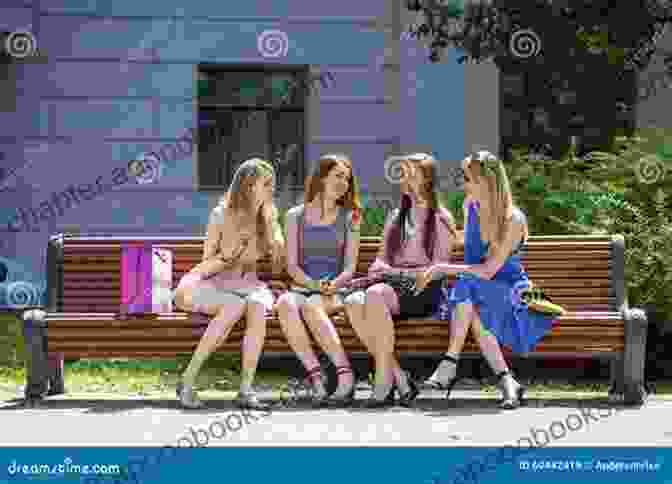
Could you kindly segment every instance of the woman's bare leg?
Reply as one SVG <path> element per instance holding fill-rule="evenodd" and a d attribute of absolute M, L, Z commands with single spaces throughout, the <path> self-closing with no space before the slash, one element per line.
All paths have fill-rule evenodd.
<path fill-rule="evenodd" d="M 368 289 L 366 293 L 365 315 L 367 324 L 376 329 L 376 336 L 372 352 L 376 361 L 376 384 L 373 397 L 377 400 L 383 400 L 388 394 L 394 382 L 393 368 L 398 365 L 394 356 L 394 345 L 395 341 L 394 330 L 394 322 L 386 300 L 386 290 L 393 291 L 392 287 L 382 284 L 376 284 Z"/>
<path fill-rule="evenodd" d="M 366 295 L 362 294 L 361 296 L 353 295 L 350 300 L 346 300 L 345 310 L 349 320 L 355 332 L 371 355 L 376 355 L 376 327 L 367 320 L 368 316 L 366 310 Z M 393 378 L 403 393 L 407 391 L 408 384 L 405 373 L 401 369 L 395 357 L 389 363 Z M 385 298 L 388 311 L 392 312 L 392 310 L 390 302 L 396 302 L 396 295 L 392 288 L 388 288 L 391 293 L 387 293 Z M 395 297 L 394 301 L 390 300 Z"/>
<path fill-rule="evenodd" d="M 317 295 L 309 298 L 305 305 L 302 306 L 302 313 L 307 326 L 311 331 L 322 348 L 328 353 L 330 358 L 336 367 L 341 370 L 338 374 L 338 386 L 332 397 L 339 398 L 345 397 L 352 391 L 354 383 L 354 376 L 352 371 L 343 371 L 343 369 L 352 368 L 343 348 L 340 338 L 333 324 L 328 315 L 329 306 L 321 296 Z"/>
<path fill-rule="evenodd" d="M 523 398 L 524 390 L 522 386 L 513 378 L 502 352 L 501 347 L 495 336 L 483 327 L 478 311 L 475 311 L 472 321 L 472 327 L 478 343 L 484 356 L 495 374 L 498 378 L 498 385 L 502 391 L 503 395 L 502 408 L 509 409 L 517 408 L 520 404 L 520 400 Z"/>
<path fill-rule="evenodd" d="M 301 306 L 305 298 L 290 292 L 286 292 L 278 299 L 277 303 L 280 325 L 290 346 L 302 363 L 318 395 L 326 395 L 326 391 L 323 384 L 320 373 L 314 370 L 320 368 L 320 363 L 312 348 L 311 341 L 301 316 Z"/>
<path fill-rule="evenodd" d="M 444 388 L 449 387 L 454 380 L 457 374 L 457 363 L 465 342 L 468 331 L 471 326 L 475 311 L 473 303 L 460 303 L 454 308 L 450 326 L 451 332 L 449 347 L 444 359 L 440 362 L 437 368 L 425 383 L 429 386 L 437 388 Z"/>
<path fill-rule="evenodd" d="M 252 385 L 256 372 L 260 355 L 262 351 L 266 335 L 266 307 L 263 302 L 255 300 L 253 297 L 248 297 L 245 313 L 246 317 L 246 328 L 241 347 L 242 357 L 242 372 L 240 389 L 240 393 L 247 394 L 252 392 Z"/>
<path fill-rule="evenodd" d="M 193 388 L 197 374 L 209 356 L 228 335 L 235 324 L 244 314 L 246 303 L 243 299 L 232 294 L 220 305 L 199 305 L 194 303 L 194 296 L 192 291 L 199 289 L 181 288 L 176 293 L 176 304 L 181 310 L 203 312 L 215 315 L 209 324 L 198 345 L 187 368 L 182 376 L 182 381 L 186 390 Z"/>

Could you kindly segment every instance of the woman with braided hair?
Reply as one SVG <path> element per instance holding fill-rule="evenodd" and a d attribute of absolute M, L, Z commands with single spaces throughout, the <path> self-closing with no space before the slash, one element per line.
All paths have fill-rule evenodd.
<path fill-rule="evenodd" d="M 255 158 L 243 162 L 235 172 L 231 186 L 211 214 L 204 246 L 203 260 L 182 278 L 176 290 L 175 305 L 184 311 L 202 313 L 213 316 L 177 388 L 177 395 L 184 408 L 200 408 L 204 406 L 193 390 L 196 377 L 200 369 L 210 355 L 227 337 L 235 324 L 242 318 L 246 318 L 246 330 L 242 344 L 242 373 L 240 391 L 235 403 L 242 408 L 263 410 L 269 407 L 259 402 L 252 389 L 252 383 L 266 334 L 266 315 L 272 311 L 274 300 L 272 292 L 256 275 L 256 261 L 266 253 L 271 253 L 275 267 L 283 263 L 284 239 L 273 200 L 275 177 L 273 167 L 266 161 Z"/>
<path fill-rule="evenodd" d="M 369 275 L 384 275 L 383 282 L 372 285 L 365 290 L 352 292 L 345 300 L 345 309 L 353 329 L 375 359 L 376 368 L 373 394 L 365 404 L 369 408 L 389 407 L 397 403 L 404 406 L 411 406 L 418 395 L 419 391 L 414 381 L 400 366 L 395 353 L 395 328 L 394 319 L 411 319 L 428 317 L 437 311 L 443 284 L 441 273 L 435 273 L 436 278 L 428 279 L 418 294 L 413 294 L 417 274 L 424 274 L 428 267 L 450 262 L 453 248 L 458 236 L 453 216 L 441 203 L 438 194 L 437 162 L 433 156 L 423 153 L 418 153 L 389 158 L 386 164 L 398 162 L 402 172 L 400 183 L 400 207 L 388 216 L 383 231 L 383 240 L 376 258 L 369 268 Z M 395 392 L 399 394 L 399 400 L 395 401 Z"/>
<path fill-rule="evenodd" d="M 525 390 L 511 375 L 499 345 L 509 346 L 513 352 L 529 352 L 551 327 L 557 317 L 531 311 L 520 297 L 521 291 L 531 285 L 521 263 L 520 252 L 528 237 L 526 217 L 520 209 L 514 206 L 509 180 L 502 162 L 488 151 L 480 151 L 463 159 L 465 185 L 464 218 L 465 222 L 464 241 L 464 265 L 437 264 L 418 277 L 417 287 L 424 287 L 436 272 L 458 275 L 452 287 L 443 287 L 439 308 L 440 318 L 451 321 L 452 334 L 448 351 L 441 359 L 439 366 L 425 384 L 431 388 L 448 391 L 447 399 L 456 381 L 457 363 L 468 331 L 471 327 L 485 357 L 496 375 L 503 394 L 502 408 L 511 409 L 519 406 Z"/>

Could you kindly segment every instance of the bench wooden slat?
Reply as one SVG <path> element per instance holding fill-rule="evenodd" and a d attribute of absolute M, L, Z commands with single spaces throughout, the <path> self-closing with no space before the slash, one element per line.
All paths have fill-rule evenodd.
<path fill-rule="evenodd" d="M 76 346 L 55 345 L 53 351 L 64 354 L 65 358 L 78 357 L 99 357 L 103 355 L 129 356 L 134 352 L 156 357 L 174 357 L 179 354 L 187 355 L 194 352 L 197 343 L 187 343 L 177 346 L 173 344 L 166 345 L 161 342 L 142 342 L 131 342 L 122 346 L 108 346 L 92 345 L 84 347 L 80 345 Z M 533 353 L 543 353 L 547 352 L 575 354 L 586 353 L 619 353 L 623 351 L 623 345 L 616 345 L 588 346 L 584 339 L 562 345 L 554 345 L 539 343 Z M 395 351 L 399 353 L 430 353 L 439 354 L 445 352 L 447 347 L 447 340 L 441 344 L 430 343 L 422 339 L 395 346 Z M 291 348 L 283 341 L 277 340 L 265 341 L 264 352 L 269 353 L 292 353 Z M 361 344 L 346 340 L 342 342 L 346 351 L 350 353 L 366 353 L 365 349 Z M 227 353 L 236 353 L 240 351 L 240 345 L 227 341 L 219 348 L 218 352 Z M 467 344 L 464 349 L 464 353 L 480 353 L 479 347 L 472 344 Z"/>
<path fill-rule="evenodd" d="M 155 340 L 192 340 L 197 341 L 205 331 L 205 326 L 194 326 L 190 327 L 158 327 L 130 328 L 108 327 L 65 329 L 61 328 L 50 336 L 51 340 L 73 341 L 82 339 L 93 342 L 136 340 L 150 339 Z M 554 327 L 547 337 L 556 338 L 573 338 L 578 337 L 595 338 L 604 341 L 613 338 L 617 339 L 623 337 L 623 332 L 615 328 L 592 326 L 591 328 L 575 327 Z M 395 336 L 400 338 L 411 337 L 444 338 L 449 339 L 449 327 L 439 327 L 432 325 L 427 325 L 422 327 L 396 326 L 395 331 Z M 283 339 L 285 334 L 279 326 L 270 325 L 267 329 L 267 338 L 274 339 L 274 338 Z M 348 326 L 338 326 L 340 337 L 356 337 L 354 330 Z M 230 337 L 234 339 L 243 338 L 244 327 L 237 330 L 233 330 Z"/>
<path fill-rule="evenodd" d="M 156 356 L 192 352 L 208 323 L 207 316 L 176 313 L 156 316 L 148 315 L 118 319 L 114 314 L 119 310 L 121 239 L 66 238 L 63 245 L 63 313 L 49 313 L 47 318 L 50 350 L 78 356 L 112 354 L 119 356 L 145 355 Z M 612 285 L 612 235 L 590 237 L 574 236 L 531 237 L 522 254 L 522 261 L 531 279 L 545 290 L 553 300 L 567 308 L 571 313 L 558 319 L 552 329 L 535 348 L 536 352 L 568 353 L 621 352 L 624 345 L 624 328 L 621 315 L 615 311 L 616 294 Z M 444 352 L 448 344 L 450 331 L 448 321 L 408 320 L 394 323 L 398 351 L 429 352 Z M 202 259 L 204 237 L 171 238 L 159 237 L 150 238 L 154 244 L 173 250 L 173 286 Z M 267 339 L 263 349 L 268 352 L 290 352 L 277 318 L 268 320 Z M 378 251 L 381 239 L 374 237 L 362 237 L 358 268 L 359 275 L 365 274 Z M 347 351 L 365 351 L 346 318 L 338 316 L 333 319 Z M 260 277 L 280 290 L 287 285 L 287 273 L 271 273 L 269 260 L 261 260 L 257 267 Z M 239 351 L 244 328 L 239 322 L 220 351 Z M 455 263 L 463 262 L 462 247 L 458 247 L 454 254 Z M 469 338 L 466 351 L 480 351 Z"/>

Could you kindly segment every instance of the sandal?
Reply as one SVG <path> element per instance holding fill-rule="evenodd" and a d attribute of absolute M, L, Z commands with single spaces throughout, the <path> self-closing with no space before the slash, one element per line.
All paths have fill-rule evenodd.
<path fill-rule="evenodd" d="M 324 386 L 325 376 L 320 365 L 319 365 L 306 373 L 304 380 L 312 389 L 311 396 L 311 403 L 313 407 L 320 408 L 326 406 L 329 400 L 329 394 Z M 318 386 L 316 379 L 322 384 Z"/>
<path fill-rule="evenodd" d="M 200 409 L 205 407 L 205 404 L 199 399 L 197 393 L 192 389 L 186 393 L 185 386 L 183 382 L 179 381 L 176 387 L 176 394 L 179 400 L 181 406 L 185 409 Z"/>
<path fill-rule="evenodd" d="M 447 392 L 445 398 L 448 399 L 455 385 L 461 378 L 458 378 L 456 374 L 455 376 L 446 382 L 443 382 L 431 379 L 431 377 L 424 381 L 423 386 L 427 387 L 434 390 L 445 391 Z M 439 361 L 439 365 L 444 361 L 454 364 L 456 373 L 457 373 L 458 360 L 451 356 L 447 355 L 443 355 Z"/>
<path fill-rule="evenodd" d="M 371 409 L 378 408 L 382 408 L 394 406 L 395 402 L 394 394 L 397 386 L 393 383 L 385 398 L 381 399 L 375 398 L 375 388 L 371 397 L 364 402 L 364 407 Z"/>
<path fill-rule="evenodd" d="M 328 397 L 327 400 L 329 406 L 338 407 L 345 407 L 350 405 L 354 402 L 354 398 L 356 387 L 356 383 L 353 377 L 353 381 L 351 387 L 347 394 L 340 396 L 333 397 L 333 394 Z M 336 367 L 336 375 L 339 375 L 349 373 L 354 374 L 350 366 L 343 366 L 341 367 Z"/>
<path fill-rule="evenodd" d="M 234 402 L 234 403 L 238 408 L 247 410 L 268 411 L 271 407 L 271 405 L 261 402 L 258 398 L 255 393 L 247 393 L 239 392 Z"/>
<path fill-rule="evenodd" d="M 398 400 L 399 404 L 406 407 L 410 407 L 419 394 L 420 390 L 414 380 L 409 376 L 408 372 L 404 372 L 406 376 L 407 381 L 410 388 L 409 391 L 402 395 L 401 394 Z"/>
<path fill-rule="evenodd" d="M 500 408 L 509 410 L 511 409 L 515 409 L 524 404 L 524 397 L 526 390 L 526 388 L 518 383 L 511 375 L 511 373 L 507 370 L 496 375 L 498 382 L 497 384 L 503 392 L 503 399 L 500 404 Z M 511 379 L 504 380 L 504 376 L 511 376 Z"/>

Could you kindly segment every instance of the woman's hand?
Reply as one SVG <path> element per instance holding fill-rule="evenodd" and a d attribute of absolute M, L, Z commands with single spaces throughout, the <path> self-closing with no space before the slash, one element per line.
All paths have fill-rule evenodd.
<path fill-rule="evenodd" d="M 283 242 L 279 240 L 273 240 L 271 251 L 271 255 L 273 271 L 281 272 L 285 264 L 285 256 L 284 254 L 285 246 Z"/>
<path fill-rule="evenodd" d="M 336 294 L 336 288 L 331 280 L 322 280 L 319 282 L 320 292 L 320 293 L 327 296 L 331 296 L 335 294 Z"/>
<path fill-rule="evenodd" d="M 469 272 L 479 277 L 479 278 L 489 280 L 491 277 L 489 273 L 483 268 L 483 265 L 475 265 L 477 266 L 473 266 L 466 272 Z"/>

